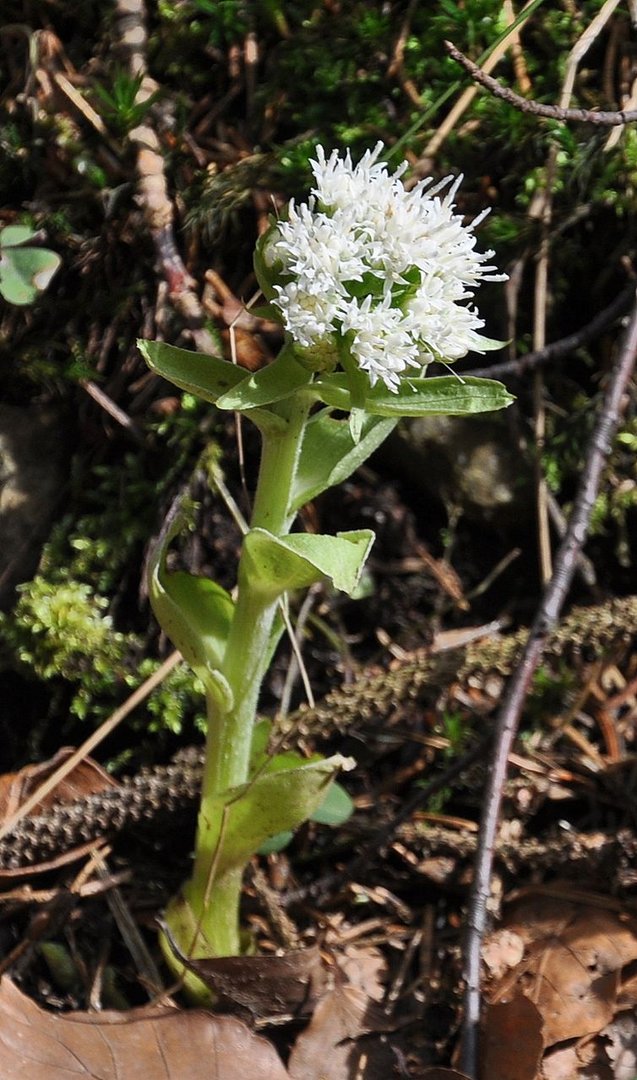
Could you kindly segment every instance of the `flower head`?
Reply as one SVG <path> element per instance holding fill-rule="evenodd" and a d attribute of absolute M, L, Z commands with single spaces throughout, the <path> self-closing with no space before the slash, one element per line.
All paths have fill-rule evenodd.
<path fill-rule="evenodd" d="M 317 148 L 317 160 L 311 162 L 315 182 L 307 206 L 290 202 L 286 219 L 276 222 L 265 238 L 262 250 L 262 277 L 290 335 L 302 348 L 313 349 L 322 341 L 341 339 L 360 368 L 368 374 L 372 387 L 380 379 L 391 390 L 398 390 L 402 373 L 420 374 L 432 359 L 454 360 L 487 344 L 478 331 L 485 325 L 473 306 L 466 304 L 481 280 L 505 280 L 488 261 L 494 252 L 477 252 L 474 229 L 484 215 L 468 226 L 454 211 L 454 201 L 462 176 L 451 184 L 450 176 L 433 186 L 431 180 L 424 180 L 407 192 L 401 180 L 406 163 L 390 176 L 385 163 L 378 161 L 383 144 L 379 143 L 354 166 L 348 151 L 343 159 L 335 150 L 327 159 L 321 146 Z"/>

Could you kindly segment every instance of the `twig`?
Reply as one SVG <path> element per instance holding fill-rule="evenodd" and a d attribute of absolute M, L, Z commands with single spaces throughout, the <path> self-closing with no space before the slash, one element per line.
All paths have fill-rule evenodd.
<path fill-rule="evenodd" d="M 502 379 L 519 378 L 536 367 L 560 358 L 573 352 L 596 337 L 628 309 L 635 294 L 635 284 L 631 281 L 615 298 L 610 304 L 580 329 L 565 337 L 513 360 L 475 369 L 467 369 L 466 374 L 478 377 L 488 377 Z"/>
<path fill-rule="evenodd" d="M 177 651 L 173 651 L 157 670 L 150 675 L 109 718 L 96 729 L 21 805 L 15 813 L 0 826 L 0 840 L 11 832 L 19 821 L 31 813 L 34 808 L 86 757 L 114 730 L 116 726 L 138 706 L 167 676 L 170 672 L 181 660 L 181 654 Z"/>
<path fill-rule="evenodd" d="M 195 282 L 184 265 L 174 235 L 174 208 L 169 196 L 160 142 L 148 118 L 129 132 L 128 139 L 135 152 L 139 195 L 147 227 L 154 245 L 159 265 L 168 286 L 170 300 L 185 322 L 197 348 L 212 355 L 218 351 L 212 335 L 204 328 L 205 316 L 195 289 Z M 119 52 L 125 57 L 130 75 L 143 78 L 136 99 L 136 105 L 145 102 L 158 90 L 157 83 L 147 74 L 146 59 L 147 36 L 145 7 L 142 0 L 115 0 L 115 32 L 118 39 Z"/>
<path fill-rule="evenodd" d="M 521 92 L 527 94 L 531 92 L 532 86 L 525 60 L 524 52 L 521 43 L 519 29 L 517 25 L 511 37 L 511 59 L 516 82 Z M 517 21 L 512 0 L 503 0 L 503 16 L 507 23 L 512 24 Z"/>
<path fill-rule="evenodd" d="M 593 506 L 598 492 L 601 474 L 617 427 L 623 398 L 634 369 L 637 352 L 637 298 L 636 294 L 629 325 L 622 343 L 590 441 L 585 464 L 567 531 L 558 552 L 552 577 L 546 588 L 519 664 L 509 683 L 496 724 L 494 756 L 485 792 L 479 844 L 469 907 L 465 962 L 465 1009 L 460 1068 L 470 1077 L 477 1076 L 477 1044 L 480 1013 L 480 966 L 482 942 L 487 922 L 487 905 L 499 814 L 508 761 L 524 701 L 533 675 L 540 661 L 548 635 L 556 625 L 584 543 Z"/>
<path fill-rule="evenodd" d="M 471 104 L 478 91 L 477 86 L 469 86 L 455 103 L 434 134 L 418 158 L 421 163 L 434 158 L 441 146 Z M 534 0 L 527 0 L 517 19 L 512 21 L 512 25 L 503 38 L 484 61 L 483 71 L 488 72 L 494 69 L 511 45 L 519 41 L 519 22 L 527 10 L 534 5 Z M 504 14 L 505 19 L 509 22 L 509 13 L 505 9 Z"/>
<path fill-rule="evenodd" d="M 536 523 L 540 576 L 542 587 L 549 581 L 552 573 L 552 556 L 547 499 L 548 488 L 543 467 L 546 431 L 546 412 L 543 371 L 537 367 L 533 374 L 533 428 L 535 448 L 534 459 L 534 471 L 536 507 Z M 553 141 L 550 146 L 545 171 L 546 183 L 539 193 L 539 199 L 536 209 L 540 220 L 541 238 L 535 262 L 534 301 L 533 308 L 533 349 L 543 348 L 546 343 L 546 321 L 549 269 L 550 228 L 553 204 L 552 200 L 557 164 L 557 147 Z"/>
<path fill-rule="evenodd" d="M 559 538 L 563 539 L 566 534 L 568 526 L 567 520 L 558 501 L 549 488 L 547 494 L 547 506 L 550 519 Z M 593 562 L 583 551 L 578 558 L 578 571 L 583 582 L 591 590 L 595 590 L 597 586 L 597 576 Z"/>
<path fill-rule="evenodd" d="M 387 69 L 387 76 L 396 78 L 409 100 L 418 108 L 422 108 L 422 99 L 412 79 L 406 76 L 404 70 L 404 56 L 405 48 L 410 32 L 412 16 L 417 5 L 417 0 L 409 0 L 409 2 L 398 37 L 396 41 L 390 63 Z"/>
<path fill-rule="evenodd" d="M 118 406 L 104 391 L 91 380 L 81 378 L 80 385 L 95 402 L 99 405 L 119 424 L 126 430 L 138 445 L 144 445 L 144 437 L 138 426 L 125 411 Z"/>
<path fill-rule="evenodd" d="M 528 217 L 537 219 L 540 224 L 540 242 L 534 261 L 533 349 L 538 350 L 546 344 L 547 299 L 549 284 L 549 266 L 554 195 L 559 168 L 557 143 L 553 139 L 549 144 L 543 182 L 539 186 L 528 212 Z M 536 492 L 536 521 L 540 575 L 542 587 L 546 586 L 552 575 L 552 552 L 549 521 L 548 496 L 549 492 L 542 461 L 546 431 L 546 411 L 543 373 L 541 368 L 536 368 L 533 375 L 533 423 L 535 444 L 534 469 Z M 581 61 L 603 30 L 620 0 L 606 0 L 599 12 L 579 36 L 568 55 L 558 102 L 558 108 L 569 108 L 577 73 Z"/>
<path fill-rule="evenodd" d="M 565 122 L 582 122 L 605 126 L 623 125 L 637 121 L 637 110 L 599 111 L 548 105 L 522 97 L 509 88 L 502 86 L 497 80 L 486 74 L 481 68 L 462 53 L 450 41 L 444 41 L 445 46 L 451 57 L 468 71 L 473 79 L 497 97 L 523 112 Z"/>

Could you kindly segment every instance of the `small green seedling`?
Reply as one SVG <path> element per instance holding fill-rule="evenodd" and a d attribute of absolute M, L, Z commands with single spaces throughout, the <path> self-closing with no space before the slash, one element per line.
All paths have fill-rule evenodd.
<path fill-rule="evenodd" d="M 0 293 L 7 302 L 17 305 L 27 305 L 33 303 L 40 293 L 47 288 L 61 263 L 60 257 L 54 251 L 30 245 L 30 241 L 37 238 L 37 232 L 26 225 L 7 226 L 0 230 Z"/>

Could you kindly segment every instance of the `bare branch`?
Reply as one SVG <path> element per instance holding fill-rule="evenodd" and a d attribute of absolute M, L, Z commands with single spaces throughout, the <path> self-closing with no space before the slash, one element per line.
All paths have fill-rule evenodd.
<path fill-rule="evenodd" d="M 461 1068 L 469 1077 L 477 1076 L 477 1049 L 480 1014 L 480 976 L 482 943 L 487 923 L 487 910 L 497 828 L 509 757 L 530 683 L 541 659 L 548 636 L 556 624 L 573 577 L 586 536 L 592 510 L 599 488 L 600 479 L 618 423 L 624 397 L 637 358 L 637 299 L 636 295 L 630 322 L 616 360 L 589 444 L 587 455 L 567 531 L 558 552 L 552 577 L 546 587 L 519 664 L 508 685 L 496 724 L 493 761 L 489 773 L 484 799 L 480 835 L 467 921 L 468 928 L 465 953 L 465 1006 Z"/>
<path fill-rule="evenodd" d="M 630 282 L 615 298 L 610 304 L 580 329 L 565 337 L 510 361 L 505 361 L 485 367 L 467 369 L 465 373 L 472 376 L 502 379 L 520 378 L 528 371 L 573 352 L 589 341 L 593 340 L 629 308 L 635 293 L 635 282 Z"/>
<path fill-rule="evenodd" d="M 450 41 L 445 41 L 445 46 L 451 57 L 465 69 L 475 81 L 497 97 L 523 112 L 565 122 L 583 122 L 606 126 L 617 126 L 637 121 L 637 110 L 615 111 L 599 111 L 547 105 L 522 97 L 509 88 L 503 86 L 494 78 L 486 74 L 481 68 L 462 53 Z"/>

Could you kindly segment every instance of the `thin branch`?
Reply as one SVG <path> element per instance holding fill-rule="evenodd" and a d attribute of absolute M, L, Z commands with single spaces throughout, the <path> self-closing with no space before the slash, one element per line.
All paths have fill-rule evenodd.
<path fill-rule="evenodd" d="M 450 41 L 445 41 L 445 46 L 451 57 L 469 73 L 471 78 L 497 97 L 523 112 L 564 122 L 582 122 L 605 126 L 623 125 L 637 121 L 637 110 L 599 111 L 548 105 L 522 97 L 509 88 L 503 86 L 494 78 L 486 74 L 481 68 L 462 53 Z"/>
<path fill-rule="evenodd" d="M 629 324 L 615 363 L 590 441 L 578 491 L 566 534 L 559 548 L 552 577 L 546 588 L 519 664 L 509 683 L 496 724 L 493 762 L 489 773 L 484 799 L 480 836 L 469 908 L 465 960 L 465 1009 L 460 1069 L 470 1077 L 477 1076 L 477 1050 L 480 1013 L 480 975 L 482 943 L 487 923 L 487 908 L 498 821 L 508 762 L 528 688 L 540 661 L 548 635 L 556 625 L 585 540 L 592 510 L 599 489 L 600 479 L 618 423 L 624 396 L 634 369 L 637 352 L 637 294 Z"/>
<path fill-rule="evenodd" d="M 188 327 L 196 347 L 203 352 L 214 354 L 218 350 L 215 341 L 205 326 L 205 315 L 195 289 L 197 285 L 184 264 L 175 238 L 174 227 L 175 210 L 168 192 L 164 160 L 159 139 L 151 123 L 150 114 L 128 133 L 128 140 L 135 153 L 139 200 L 143 209 L 144 219 L 154 246 L 161 273 L 168 286 L 170 301 Z M 148 40 L 144 0 L 116 0 L 114 30 L 118 51 L 122 56 L 132 77 L 143 77 L 134 104 L 146 102 L 159 88 L 147 72 L 146 55 Z"/>
<path fill-rule="evenodd" d="M 615 298 L 610 304 L 580 329 L 565 337 L 513 360 L 475 369 L 467 369 L 463 374 L 479 377 L 485 377 L 501 379 L 520 378 L 528 371 L 573 352 L 595 338 L 629 308 L 635 293 L 635 282 L 630 282 Z"/>
<path fill-rule="evenodd" d="M 429 162 L 435 157 L 443 143 L 471 104 L 478 91 L 478 86 L 470 86 L 465 89 L 444 118 L 436 131 L 421 153 L 415 166 L 414 173 L 419 176 L 425 176 L 430 170 Z M 518 43 L 523 21 L 537 5 L 535 0 L 528 0 L 517 17 L 510 20 L 508 10 L 504 8 L 504 17 L 509 26 L 499 42 L 484 60 L 483 71 L 490 73 L 502 59 L 508 49 Z"/>
<path fill-rule="evenodd" d="M 80 384 L 90 397 L 119 424 L 126 430 L 138 445 L 144 445 L 144 437 L 138 426 L 125 411 L 118 406 L 104 391 L 91 380 L 81 379 Z"/>
<path fill-rule="evenodd" d="M 181 660 L 181 654 L 175 650 L 162 663 L 127 699 L 123 704 L 119 707 L 56 769 L 46 779 L 19 807 L 11 816 L 0 825 L 0 841 L 9 834 L 21 820 L 31 813 L 35 806 L 44 800 L 49 793 L 115 729 L 167 676 Z"/>

